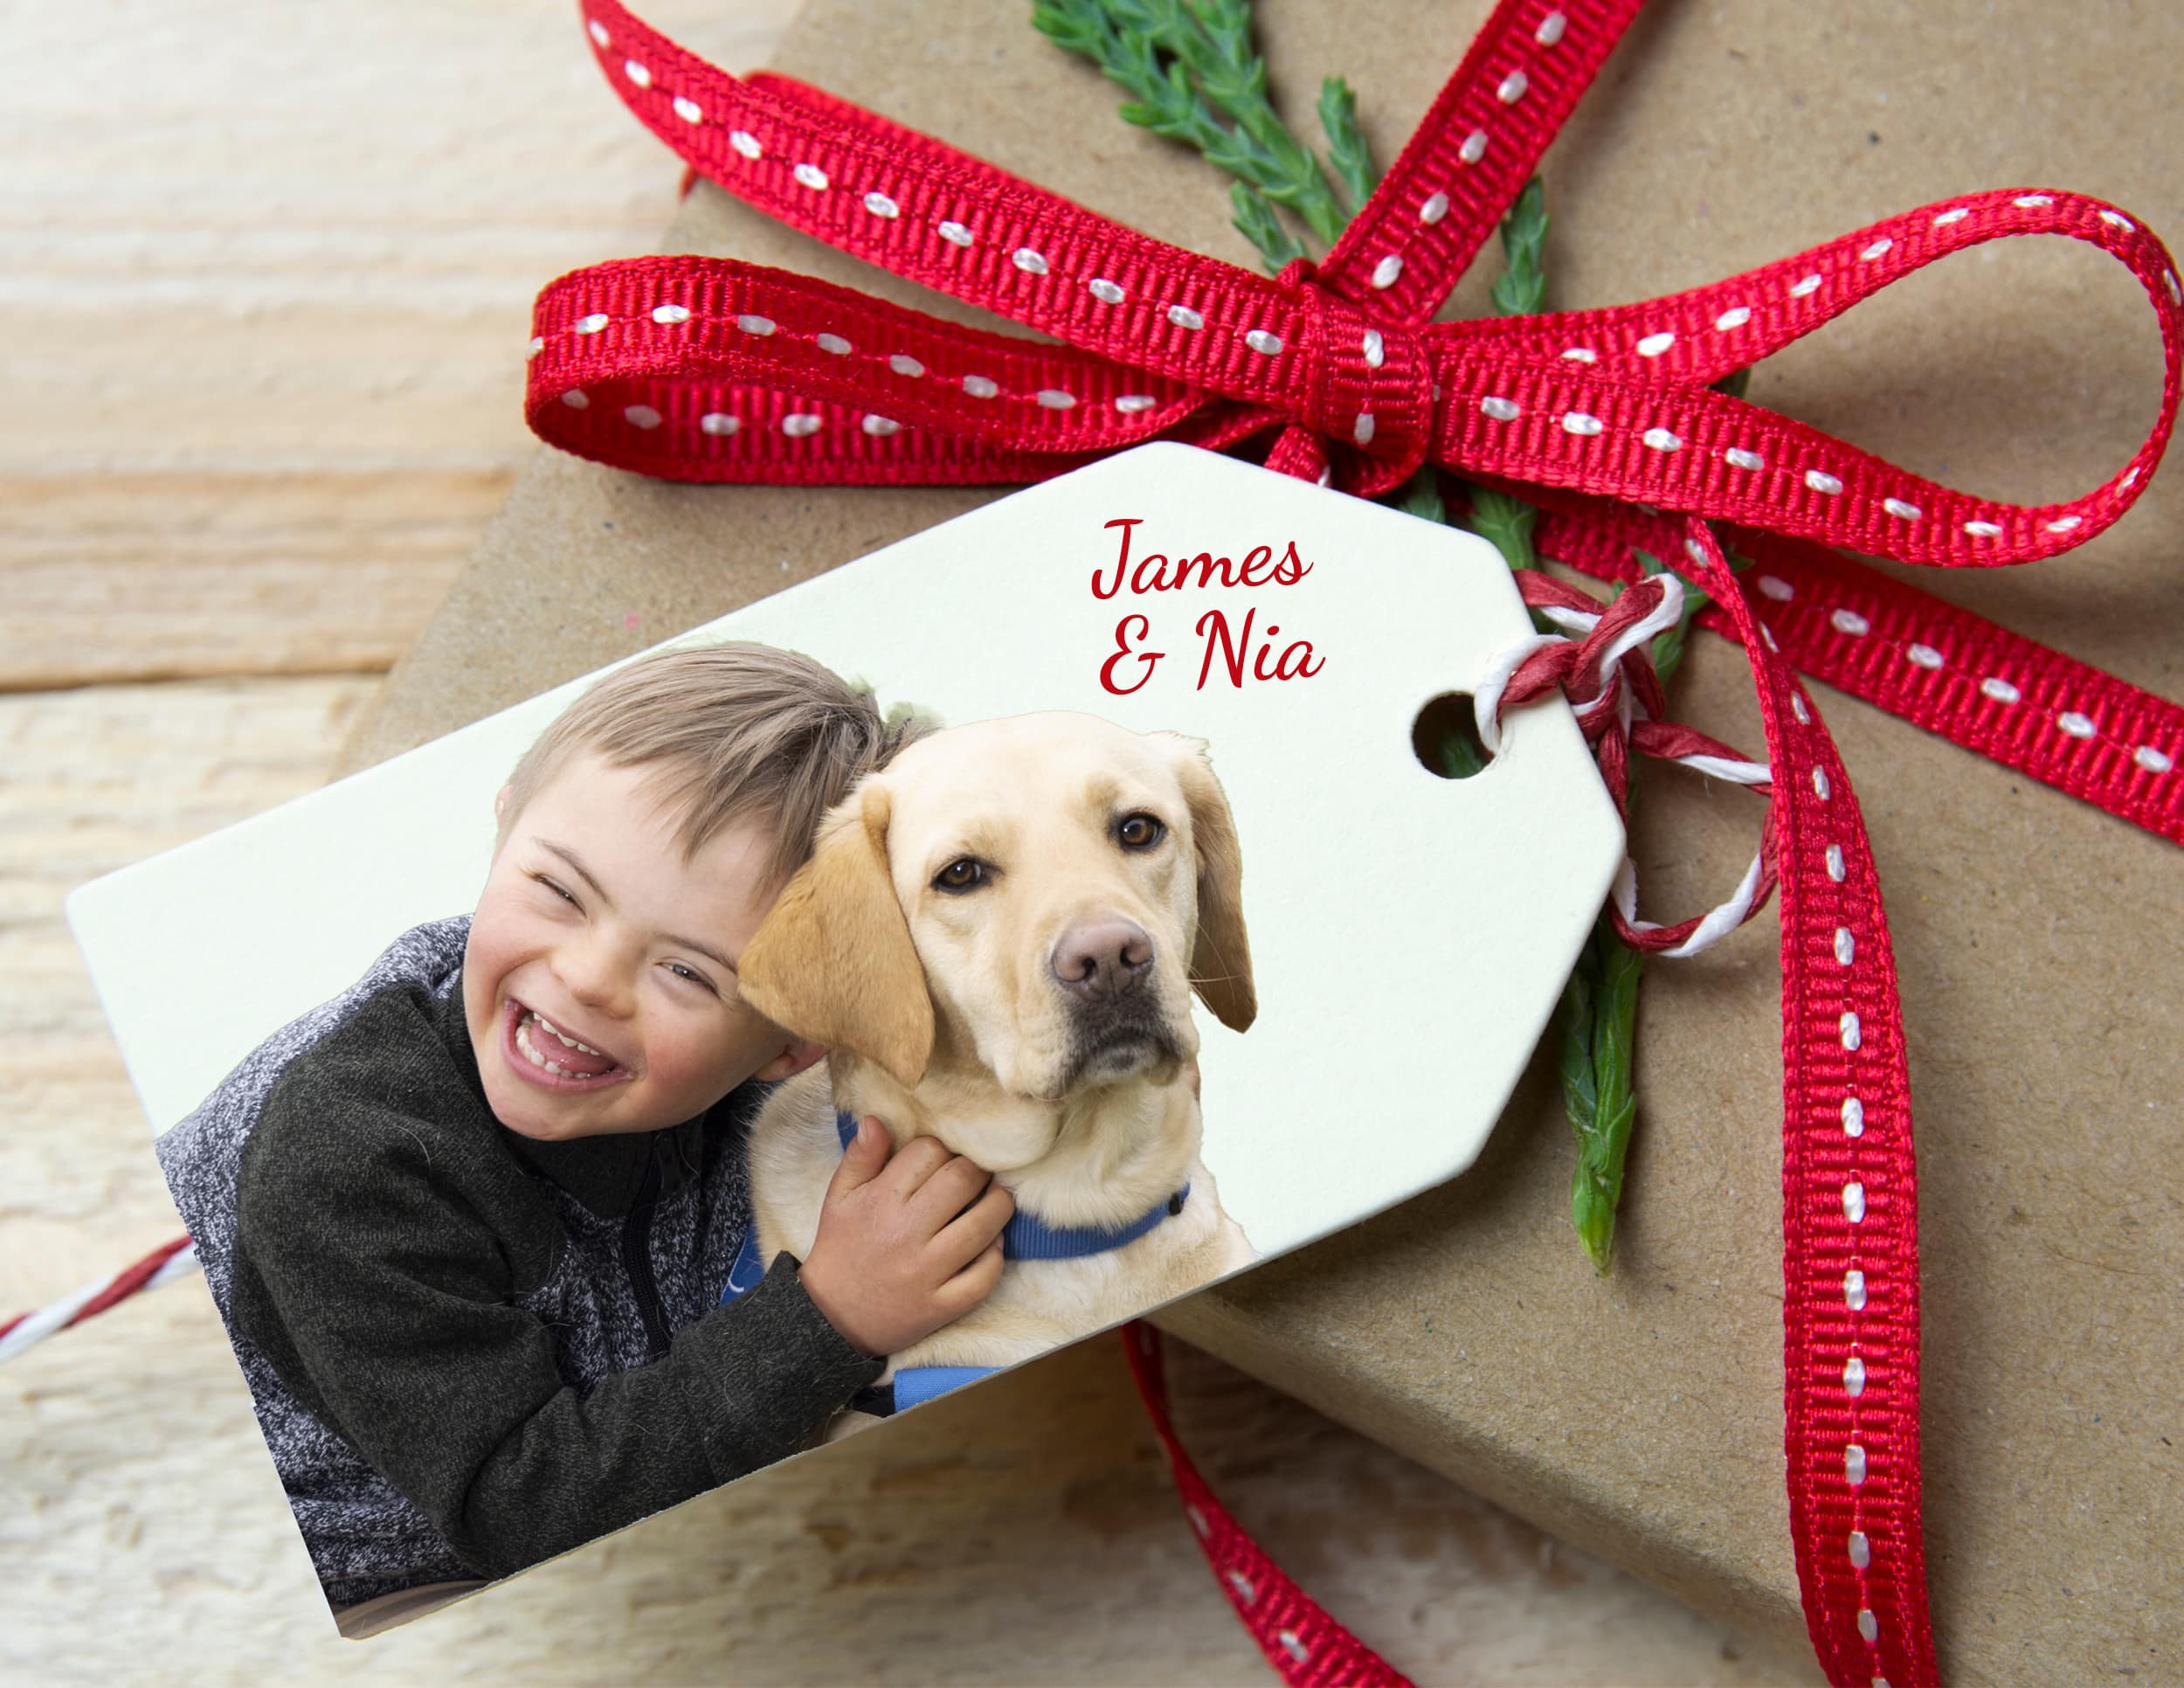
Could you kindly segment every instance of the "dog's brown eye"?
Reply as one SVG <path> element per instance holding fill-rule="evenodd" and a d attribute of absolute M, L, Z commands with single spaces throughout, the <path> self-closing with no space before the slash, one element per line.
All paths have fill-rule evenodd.
<path fill-rule="evenodd" d="M 973 889 L 982 882 L 987 875 L 985 866 L 973 857 L 957 858 L 943 868 L 932 882 L 936 888 L 945 891 L 962 892 Z"/>
<path fill-rule="evenodd" d="M 1146 850 L 1159 842 L 1165 832 L 1165 825 L 1157 817 L 1140 813 L 1125 816 L 1117 827 L 1117 841 L 1127 848 Z"/>

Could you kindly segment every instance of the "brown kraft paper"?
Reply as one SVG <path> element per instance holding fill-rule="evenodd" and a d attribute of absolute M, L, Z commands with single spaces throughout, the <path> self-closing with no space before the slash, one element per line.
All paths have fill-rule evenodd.
<path fill-rule="evenodd" d="M 2172 846 L 1824 688 L 1815 688 L 1870 823 L 1901 971 L 1920 1169 L 1926 1537 L 1935 1627 L 1951 1680 L 2016 1683 L 2182 1679 L 2183 1283 L 2184 866 Z M 1648 965 L 1639 1012 L 1639 1118 L 1612 1276 L 1594 1278 L 1567 1220 L 1572 1148 L 1545 1047 L 1476 1167 L 1443 1189 L 1161 1315 L 1163 1325 L 1731 1623 L 1796 1643 L 1804 1633 L 1787 1525 L 1782 1440 L 1779 976 L 1773 910 L 1704 958 Z M 2104 196 L 2184 241 L 2184 142 L 2174 118 L 2184 10 L 1979 0 L 1792 5 L 1759 0 L 1663 0 L 1641 17 L 1545 160 L 1550 305 L 1600 307 L 1701 285 L 1953 192 L 2044 184 Z M 541 449 L 459 584 L 346 749 L 343 772 L 369 764 L 998 495 L 1002 489 L 703 488 L 652 482 Z M 1992 244 L 1918 274 L 1758 370 L 1749 396 L 1966 491 L 2029 503 L 2078 495 L 2121 467 L 2156 412 L 2161 360 L 2152 315 L 2126 272 L 2082 246 L 2046 239 Z M 1118 89 L 1033 31 L 1024 0 L 972 0 L 950 7 L 810 0 L 782 42 L 777 66 L 1169 241 L 1254 266 L 1212 168 L 1117 119 Z M 2184 695 L 2184 471 L 2173 466 L 2119 526 L 2067 557 L 2018 571 L 1917 571 L 1921 585 L 2166 696 Z M 1362 10 L 1267 0 L 1257 10 L 1277 97 L 1303 132 L 1322 75 L 1349 77 L 1380 161 L 1391 160 L 1488 12 L 1485 0 L 1396 0 Z M 1648 915 L 1674 919 L 1725 896 L 1758 834 L 1756 799 L 1648 768 L 1633 846 Z M 663 248 L 736 256 L 825 277 L 965 321 L 989 320 L 785 231 L 707 185 L 684 203 Z M 1739 653 L 1703 635 L 1672 692 L 1673 714 L 1751 751 L 1764 748 Z M 1492 253 L 1457 291 L 1452 314 L 1482 314 Z M 1372 817 L 1328 815 L 1370 854 Z M 1327 1048 L 1313 1058 L 1369 1062 L 1372 1048 Z"/>

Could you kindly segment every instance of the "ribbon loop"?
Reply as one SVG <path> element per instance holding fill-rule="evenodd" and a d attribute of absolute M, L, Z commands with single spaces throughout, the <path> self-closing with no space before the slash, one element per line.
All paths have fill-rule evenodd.
<path fill-rule="evenodd" d="M 2094 197 L 2049 189 L 1995 190 L 1936 203 L 1704 288 L 1609 309 L 1432 324 L 1446 403 L 1435 455 L 1456 467 L 1648 503 L 1907 562 L 1981 568 L 2036 560 L 2071 549 L 2106 529 L 2134 502 L 2170 439 L 2184 382 L 2184 289 L 2164 244 L 2132 218 Z M 2074 501 L 2025 507 L 1970 497 L 1790 419 L 1708 389 L 1707 384 L 1816 330 L 1877 291 L 1945 257 L 1997 239 L 2058 234 L 2092 245 L 2132 269 L 2155 309 L 2166 359 L 2162 404 L 2146 439 L 2114 480 Z"/>

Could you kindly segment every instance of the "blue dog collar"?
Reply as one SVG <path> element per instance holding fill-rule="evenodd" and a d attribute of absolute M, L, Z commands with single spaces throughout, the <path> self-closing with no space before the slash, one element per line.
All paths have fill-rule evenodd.
<path fill-rule="evenodd" d="M 756 1216 L 748 1221 L 736 1256 L 730 1269 L 727 1283 L 720 1297 L 722 1304 L 736 1300 L 757 1287 L 765 1276 L 767 1263 L 760 1257 Z"/>
<path fill-rule="evenodd" d="M 887 1416 L 992 1374 L 996 1367 L 938 1366 L 902 1369 L 886 1384 L 860 1391 L 848 1405 L 879 1416 Z M 737 1300 L 757 1286 L 765 1276 L 766 1263 L 761 1259 L 755 1220 L 747 1226 L 719 1303 L 724 1305 Z"/>
<path fill-rule="evenodd" d="M 1006 1226 L 1002 1235 L 1005 1258 L 1022 1260 L 1053 1260 L 1088 1256 L 1115 1249 L 1150 1232 L 1166 1218 L 1180 1214 L 1191 1188 L 1187 1181 L 1174 1194 L 1137 1220 L 1116 1228 L 1054 1226 L 1020 1211 Z M 888 1384 L 862 1393 L 852 1405 L 883 1416 L 916 1405 L 992 1374 L 998 1367 L 930 1366 L 901 1370 Z M 765 1276 L 767 1263 L 761 1258 L 755 1218 L 748 1223 L 719 1302 L 726 1305 L 754 1289 Z M 856 1135 L 857 1123 L 850 1113 L 837 1110 L 836 1128 L 845 1153 Z"/>
<path fill-rule="evenodd" d="M 1089 1256 L 1120 1248 L 1152 1230 L 1165 1219 L 1180 1214 L 1191 1188 L 1187 1181 L 1175 1193 L 1133 1221 L 1114 1228 L 1094 1226 L 1066 1227 L 1051 1225 L 1034 1215 L 1019 1211 L 1008 1222 L 1002 1234 L 1004 1257 L 1017 1260 L 1053 1260 Z M 845 1154 L 856 1136 L 857 1122 L 851 1114 L 838 1110 L 836 1125 Z"/>

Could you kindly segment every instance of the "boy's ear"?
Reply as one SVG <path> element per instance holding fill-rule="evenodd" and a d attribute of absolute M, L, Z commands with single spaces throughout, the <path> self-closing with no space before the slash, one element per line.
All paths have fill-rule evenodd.
<path fill-rule="evenodd" d="M 496 823 L 504 819 L 508 803 L 512 792 L 512 785 L 504 785 L 500 790 L 494 799 L 494 816 Z"/>
<path fill-rule="evenodd" d="M 1182 786 L 1190 814 L 1196 861 L 1197 923 L 1189 971 L 1192 988 L 1222 1023 L 1239 1033 L 1248 1029 L 1256 1016 L 1255 990 L 1241 896 L 1241 847 L 1230 807 L 1206 758 L 1205 740 L 1172 734 L 1171 762 Z"/>
<path fill-rule="evenodd" d="M 778 1082 L 795 1076 L 826 1057 L 828 1051 L 826 1045 L 798 1039 L 786 1046 L 782 1052 L 757 1069 L 753 1076 L 764 1082 Z"/>
<path fill-rule="evenodd" d="M 917 1086 L 930 1059 L 935 1033 L 933 1008 L 922 966 L 893 887 L 886 847 L 890 805 L 886 787 L 869 780 L 823 821 L 813 856 L 791 880 L 743 951 L 739 970 L 743 998 L 761 1013 L 802 1040 L 852 1052 L 873 1061 L 907 1089 Z"/>

